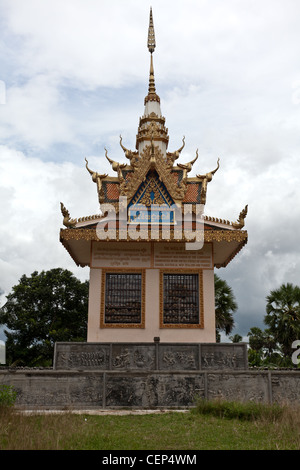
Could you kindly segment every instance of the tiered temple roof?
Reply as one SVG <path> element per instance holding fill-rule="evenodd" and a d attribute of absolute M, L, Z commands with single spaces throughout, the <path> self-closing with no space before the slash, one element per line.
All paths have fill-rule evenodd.
<path fill-rule="evenodd" d="M 107 223 L 110 208 L 114 210 L 117 215 L 116 220 L 117 234 L 111 237 L 108 230 L 106 241 L 124 239 L 124 234 L 120 239 L 118 234 L 119 222 L 118 215 L 124 202 L 127 210 L 127 220 L 131 220 L 132 210 L 142 205 L 149 209 L 157 205 L 161 209 L 174 207 L 181 212 L 190 211 L 193 228 L 196 226 L 197 208 L 202 207 L 202 212 L 206 202 L 208 185 L 219 168 L 219 158 L 213 170 L 194 176 L 189 176 L 194 164 L 198 158 L 198 149 L 190 162 L 179 162 L 180 155 L 185 145 L 185 137 L 183 137 L 181 148 L 172 152 L 168 152 L 169 135 L 161 112 L 160 99 L 156 92 L 153 61 L 153 53 L 156 47 L 152 11 L 150 9 L 150 16 L 148 36 L 148 47 L 150 54 L 150 68 L 148 93 L 144 102 L 144 115 L 140 118 L 136 142 L 136 149 L 132 151 L 124 146 L 120 135 L 120 144 L 128 163 L 121 163 L 110 158 L 105 148 L 105 155 L 116 175 L 111 176 L 91 169 L 86 159 L 86 167 L 93 181 L 96 185 L 101 214 L 72 219 L 67 209 L 61 204 L 61 208 L 65 229 L 61 229 L 60 239 L 77 264 L 83 266 L 89 265 L 91 243 L 98 240 L 96 225 Z M 210 242 L 214 244 L 214 262 L 216 267 L 226 266 L 247 242 L 247 232 L 243 230 L 247 209 L 247 205 L 240 213 L 238 220 L 234 222 L 213 217 L 202 216 L 204 223 L 204 242 Z M 184 241 L 184 237 L 176 231 L 176 219 L 173 223 L 169 241 Z M 141 237 L 141 241 L 145 241 L 145 237 Z M 128 233 L 127 240 L 131 241 Z M 147 240 L 151 241 L 150 234 Z M 159 242 L 161 237 L 154 241 Z"/>

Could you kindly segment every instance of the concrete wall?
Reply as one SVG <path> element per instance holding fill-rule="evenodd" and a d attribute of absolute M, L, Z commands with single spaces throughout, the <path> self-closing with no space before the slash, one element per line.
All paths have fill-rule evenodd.
<path fill-rule="evenodd" d="M 100 371 L 14 370 L 0 370 L 0 384 L 10 384 L 17 390 L 17 400 L 16 405 L 21 408 L 32 409 L 90 409 L 94 408 L 111 409 L 123 407 L 130 408 L 170 408 L 189 407 L 194 405 L 196 397 L 241 401 L 253 401 L 263 403 L 282 403 L 299 404 L 300 392 L 300 372 L 294 371 L 252 371 L 248 370 L 188 371 L 148 371 L 144 372 L 136 371 Z"/>

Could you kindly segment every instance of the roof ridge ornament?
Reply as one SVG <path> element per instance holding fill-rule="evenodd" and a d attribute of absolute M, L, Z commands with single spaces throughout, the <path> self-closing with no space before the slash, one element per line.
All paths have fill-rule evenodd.
<path fill-rule="evenodd" d="M 88 167 L 88 161 L 85 157 L 86 164 L 86 168 L 92 177 L 92 181 L 97 184 L 98 197 L 100 205 L 104 200 L 105 197 L 103 187 L 102 180 L 106 179 L 108 175 L 107 173 L 103 174 L 99 174 L 99 173 L 92 170 Z"/>
<path fill-rule="evenodd" d="M 126 159 L 127 157 L 130 161 L 130 165 L 133 167 L 135 167 L 139 158 L 138 151 L 132 151 L 126 148 L 122 143 L 122 137 L 120 134 L 120 145 L 124 152 Z"/>
<path fill-rule="evenodd" d="M 216 173 L 220 166 L 220 159 L 219 157 L 217 161 L 217 165 L 216 169 L 208 173 L 201 175 L 203 174 L 197 174 L 196 177 L 200 180 L 202 181 L 201 191 L 200 198 L 200 202 L 203 204 L 207 203 L 206 202 L 206 196 L 207 188 L 207 184 L 212 181 L 214 174 Z"/>
<path fill-rule="evenodd" d="M 239 217 L 237 221 L 238 222 L 232 223 L 232 226 L 236 229 L 241 229 L 243 228 L 245 224 L 245 220 L 248 212 L 248 205 L 246 205 L 244 209 L 240 212 Z"/>
<path fill-rule="evenodd" d="M 77 219 L 71 219 L 69 211 L 66 208 L 62 202 L 60 202 L 61 210 L 61 212 L 63 216 L 63 225 L 64 225 L 68 228 L 72 228 L 76 225 L 77 221 Z"/>
<path fill-rule="evenodd" d="M 179 157 L 181 153 L 181 152 L 185 146 L 185 136 L 183 136 L 182 142 L 183 142 L 182 146 L 177 150 L 173 152 L 168 152 L 166 153 L 167 157 L 168 168 L 173 168 L 174 163 Z"/>
<path fill-rule="evenodd" d="M 108 157 L 108 152 L 106 148 L 105 149 L 105 155 L 107 160 L 108 160 L 112 167 L 113 171 L 117 172 L 119 181 L 120 183 L 124 182 L 124 177 L 122 173 L 122 169 L 126 167 L 128 165 L 125 163 L 122 164 L 113 160 Z"/>
<path fill-rule="evenodd" d="M 177 166 L 183 170 L 183 178 L 182 176 L 183 181 L 186 181 L 187 177 L 187 173 L 189 173 L 192 169 L 194 164 L 198 158 L 198 148 L 196 151 L 196 156 L 193 160 L 189 162 L 184 164 L 178 163 Z"/>

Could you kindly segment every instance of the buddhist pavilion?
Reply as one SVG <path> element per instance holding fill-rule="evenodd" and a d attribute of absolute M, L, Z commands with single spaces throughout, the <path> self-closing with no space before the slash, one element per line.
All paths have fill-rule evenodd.
<path fill-rule="evenodd" d="M 237 221 L 233 223 L 219 218 L 204 215 L 208 186 L 219 167 L 219 160 L 211 171 L 204 170 L 201 174 L 189 175 L 198 157 L 198 151 L 191 162 L 178 162 L 185 143 L 184 136 L 180 149 L 168 152 L 169 135 L 161 111 L 160 98 L 156 92 L 153 61 L 153 54 L 156 47 L 152 11 L 151 9 L 148 36 L 148 47 L 150 54 L 150 66 L 149 87 L 144 103 L 144 113 L 139 121 L 135 151 L 125 148 L 120 135 L 120 149 L 124 154 L 126 163 L 119 163 L 117 158 L 111 158 L 105 149 L 106 158 L 110 162 L 113 176 L 91 169 L 86 159 L 86 168 L 96 189 L 100 206 L 100 214 L 73 219 L 62 202 L 61 209 L 65 228 L 60 230 L 60 240 L 78 266 L 90 266 L 90 281 L 87 342 L 151 342 L 158 337 L 163 342 L 200 343 L 215 342 L 214 268 L 225 267 L 247 242 L 247 231 L 243 230 L 247 207 L 241 211 Z"/>

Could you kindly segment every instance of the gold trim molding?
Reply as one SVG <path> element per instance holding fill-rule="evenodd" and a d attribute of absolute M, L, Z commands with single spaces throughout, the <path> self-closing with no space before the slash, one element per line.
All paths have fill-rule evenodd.
<path fill-rule="evenodd" d="M 204 230 L 204 242 L 236 242 L 240 243 L 242 242 L 247 243 L 248 235 L 247 231 L 237 230 L 212 230 Z M 85 229 L 77 228 L 71 229 L 61 229 L 60 234 L 60 240 L 63 241 L 73 240 L 100 241 L 96 232 L 96 228 Z M 119 229 L 117 229 L 111 233 L 111 235 L 116 234 L 115 238 L 109 236 L 109 230 L 106 240 L 100 240 L 103 241 L 130 241 L 134 242 L 139 241 L 144 242 L 146 241 L 165 242 L 171 241 L 186 242 L 190 241 L 184 237 L 180 238 L 176 238 L 176 230 L 173 231 L 171 226 L 170 233 L 170 239 L 168 240 L 162 238 L 163 231 L 159 229 L 159 239 L 151 240 L 151 230 L 147 231 L 148 235 L 145 239 L 140 237 L 133 241 L 127 233 L 127 239 L 119 238 Z"/>
<path fill-rule="evenodd" d="M 213 265 L 217 268 L 226 267 L 229 263 L 247 243 L 248 237 L 247 231 L 235 230 L 204 230 L 204 243 L 210 243 L 214 242 L 219 243 L 223 242 L 230 243 L 236 243 L 238 244 L 228 256 L 223 263 Z M 84 241 L 88 242 L 95 241 L 99 241 L 95 228 L 91 229 L 83 229 L 76 228 L 72 229 L 61 229 L 60 234 L 60 241 L 78 266 L 85 266 L 89 263 L 83 264 L 78 262 L 76 254 L 70 243 L 73 241 Z M 166 242 L 171 242 L 184 243 L 190 241 L 183 238 L 176 238 L 176 231 L 174 232 L 170 229 L 170 238 L 166 241 L 162 236 L 162 231 L 159 229 L 159 237 L 155 241 L 150 238 L 139 238 L 136 240 L 132 240 L 127 234 L 127 239 L 119 238 L 119 231 L 116 229 L 116 238 L 110 237 L 108 232 L 106 240 L 100 240 L 108 242 L 113 241 L 127 241 L 128 243 L 141 242 L 150 242 L 154 241 L 155 243 Z"/>

